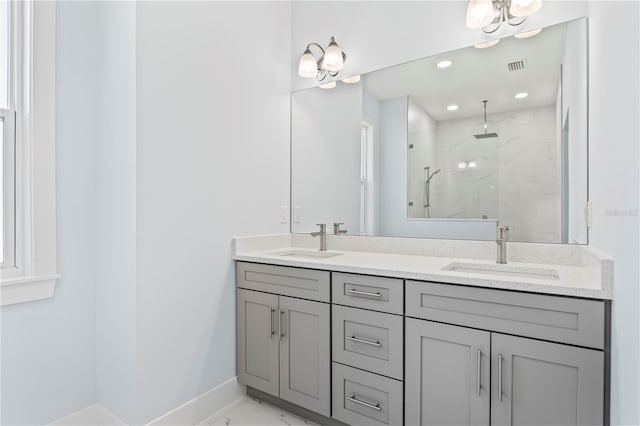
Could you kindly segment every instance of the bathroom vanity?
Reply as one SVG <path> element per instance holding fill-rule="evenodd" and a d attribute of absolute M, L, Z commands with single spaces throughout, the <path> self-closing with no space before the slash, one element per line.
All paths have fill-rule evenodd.
<path fill-rule="evenodd" d="M 587 245 L 589 220 L 587 149 L 587 20 L 579 19 L 544 28 L 525 40 L 508 34 L 489 45 L 476 45 L 368 72 L 351 81 L 341 80 L 330 90 L 313 87 L 291 93 L 291 234 L 234 240 L 237 269 L 238 381 L 248 386 L 248 393 L 295 411 L 318 423 L 362 425 L 416 425 L 609 424 L 609 340 L 613 261 Z M 327 225 L 315 225 L 334 222 L 334 235 L 327 235 Z"/>
<path fill-rule="evenodd" d="M 486 242 L 440 241 L 407 239 L 410 248 L 402 250 L 387 241 L 383 249 L 379 239 L 362 238 L 359 247 L 344 248 L 355 239 L 331 237 L 328 245 L 339 249 L 322 252 L 310 248 L 313 240 L 302 234 L 236 240 L 238 380 L 260 395 L 272 395 L 271 402 L 285 401 L 324 417 L 312 417 L 313 421 L 329 424 L 336 421 L 354 425 L 529 424 L 608 424 L 609 329 L 612 261 L 587 246 L 517 245 L 509 265 L 499 265 L 485 258 Z M 518 256 L 533 258 L 533 263 L 520 262 Z M 462 257 L 442 256 L 446 251 L 456 252 Z M 361 250 L 367 243 L 372 251 Z M 439 245 L 440 253 L 431 253 Z M 544 253 L 544 247 L 556 253 Z"/>

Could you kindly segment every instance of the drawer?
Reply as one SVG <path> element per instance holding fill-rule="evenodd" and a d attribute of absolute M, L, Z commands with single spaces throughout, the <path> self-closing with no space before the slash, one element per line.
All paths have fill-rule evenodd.
<path fill-rule="evenodd" d="M 332 273 L 332 299 L 333 303 L 398 314 L 403 315 L 403 280 L 399 279 L 376 277 L 363 275 L 343 273 Z"/>
<path fill-rule="evenodd" d="M 427 282 L 406 281 L 406 316 L 468 326 L 493 331 L 582 346 L 603 349 L 605 341 L 605 304 L 601 301 L 588 300 L 481 288 L 476 288 Z"/>
<path fill-rule="evenodd" d="M 325 271 L 270 265 L 241 262 L 237 262 L 236 271 L 237 287 L 300 298 L 325 302 L 330 302 L 330 273 Z"/>
<path fill-rule="evenodd" d="M 336 363 L 332 363 L 333 393 L 333 418 L 351 425 L 391 425 L 395 426 L 403 424 L 403 383 L 399 381 L 346 366 Z"/>
<path fill-rule="evenodd" d="M 332 360 L 365 370 L 402 380 L 403 376 L 403 317 L 390 314 L 368 311 L 359 309 L 332 305 Z"/>

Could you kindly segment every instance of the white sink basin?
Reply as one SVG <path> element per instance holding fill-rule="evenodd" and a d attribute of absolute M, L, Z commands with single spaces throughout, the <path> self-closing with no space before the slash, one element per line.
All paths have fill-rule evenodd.
<path fill-rule="evenodd" d="M 553 269 L 542 268 L 524 267 L 497 264 L 493 265 L 488 264 L 466 263 L 462 263 L 454 262 L 441 269 L 446 271 L 461 272 L 502 276 L 530 278 L 552 280 L 559 280 L 559 273 Z"/>
<path fill-rule="evenodd" d="M 318 258 L 323 259 L 338 256 L 343 254 L 341 253 L 323 252 L 319 251 L 299 250 L 287 250 L 287 251 L 271 253 L 271 255 L 286 257 L 311 258 Z"/>

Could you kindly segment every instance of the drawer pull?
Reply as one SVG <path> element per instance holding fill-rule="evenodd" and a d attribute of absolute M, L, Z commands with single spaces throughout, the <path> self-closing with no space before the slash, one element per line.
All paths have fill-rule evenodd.
<path fill-rule="evenodd" d="M 383 296 L 380 292 L 371 292 L 361 291 L 353 289 L 345 289 L 345 293 L 352 295 L 359 296 L 373 297 L 380 298 Z"/>
<path fill-rule="evenodd" d="M 275 328 L 274 330 L 273 317 L 276 310 L 275 308 L 271 308 L 270 319 L 270 329 L 271 335 L 270 333 L 270 338 L 274 338 L 272 337 L 275 336 L 276 332 Z"/>
<path fill-rule="evenodd" d="M 502 368 L 503 358 L 502 354 L 499 354 L 498 357 L 498 396 L 499 402 L 502 402 L 503 397 L 502 382 Z"/>
<path fill-rule="evenodd" d="M 481 359 L 482 353 L 480 349 L 477 349 L 477 395 L 480 396 L 481 394 Z"/>
<path fill-rule="evenodd" d="M 364 339 L 358 338 L 355 336 L 347 336 L 346 339 L 352 341 L 369 345 L 377 347 L 381 347 L 381 343 L 378 341 L 372 341 Z"/>
<path fill-rule="evenodd" d="M 282 320 L 286 313 L 284 310 L 280 310 L 278 322 L 278 327 L 280 332 L 280 336 L 279 340 L 281 341 L 286 337 L 283 325 Z M 285 319 L 285 324 L 286 322 L 286 317 Z"/>
<path fill-rule="evenodd" d="M 379 402 L 375 405 L 359 400 L 355 397 L 355 395 L 350 396 L 352 397 L 345 397 L 347 400 L 360 405 L 373 409 L 377 411 L 381 411 L 381 408 Z"/>

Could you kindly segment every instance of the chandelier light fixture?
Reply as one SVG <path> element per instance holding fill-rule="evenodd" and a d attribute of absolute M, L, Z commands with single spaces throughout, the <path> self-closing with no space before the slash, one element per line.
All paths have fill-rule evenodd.
<path fill-rule="evenodd" d="M 331 37 L 328 47 L 324 49 L 317 43 L 313 42 L 308 44 L 300 59 L 298 73 L 300 77 L 307 78 L 316 78 L 321 81 L 325 79 L 327 75 L 334 77 L 343 69 L 346 59 L 346 55 L 338 45 L 333 37 Z M 311 51 L 312 46 L 317 47 L 322 52 L 318 60 Z"/>
<path fill-rule="evenodd" d="M 504 21 L 512 26 L 521 25 L 527 17 L 537 12 L 542 6 L 542 0 L 469 0 L 466 16 L 466 26 L 471 29 L 481 29 L 486 33 L 493 33 L 499 29 Z"/>

